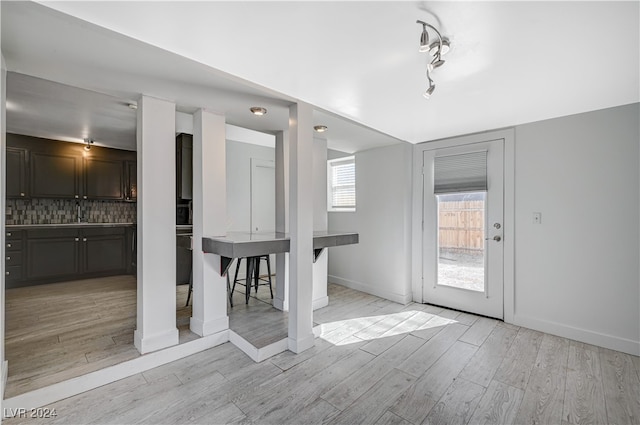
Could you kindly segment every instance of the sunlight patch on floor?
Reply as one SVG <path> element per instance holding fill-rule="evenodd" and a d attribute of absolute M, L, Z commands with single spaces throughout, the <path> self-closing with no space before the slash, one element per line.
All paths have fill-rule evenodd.
<path fill-rule="evenodd" d="M 458 321 L 422 311 L 410 310 L 397 313 L 382 315 L 353 318 L 320 324 L 314 328 L 315 335 L 334 345 L 344 345 L 409 333 L 416 331 L 449 325 Z"/>

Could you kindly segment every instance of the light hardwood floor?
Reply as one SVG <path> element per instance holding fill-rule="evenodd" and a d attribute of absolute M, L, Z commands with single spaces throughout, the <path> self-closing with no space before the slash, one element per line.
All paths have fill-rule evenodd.
<path fill-rule="evenodd" d="M 183 423 L 324 424 L 483 424 L 488 423 L 539 424 L 640 424 L 640 362 L 637 357 L 506 324 L 494 320 L 422 304 L 401 305 L 335 285 L 329 285 L 330 306 L 315 312 L 314 321 L 320 327 L 321 335 L 313 348 L 297 355 L 287 351 L 257 364 L 229 343 L 47 406 L 56 411 L 57 417 L 50 419 L 8 419 L 5 423 L 120 423 L 179 424 Z"/>

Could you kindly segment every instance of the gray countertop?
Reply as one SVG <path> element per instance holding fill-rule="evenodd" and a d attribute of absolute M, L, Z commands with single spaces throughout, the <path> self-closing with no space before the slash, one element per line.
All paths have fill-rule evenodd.
<path fill-rule="evenodd" d="M 89 223 L 84 222 L 80 223 L 69 223 L 47 224 L 34 224 L 12 225 L 6 225 L 5 227 L 8 229 L 20 230 L 39 229 L 46 229 L 69 228 L 76 228 L 99 227 L 126 227 L 135 226 L 136 223 Z"/>

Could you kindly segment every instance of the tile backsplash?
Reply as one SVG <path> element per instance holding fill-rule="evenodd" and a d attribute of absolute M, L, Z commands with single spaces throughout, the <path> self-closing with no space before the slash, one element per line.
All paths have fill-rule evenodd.
<path fill-rule="evenodd" d="M 127 223 L 136 222 L 136 216 L 137 210 L 135 202 L 102 201 L 94 200 L 75 200 L 33 198 L 35 199 L 6 199 L 6 225 L 52 224 L 61 224 L 74 223 L 78 221 L 76 204 L 80 205 L 81 220 L 96 223 Z"/>

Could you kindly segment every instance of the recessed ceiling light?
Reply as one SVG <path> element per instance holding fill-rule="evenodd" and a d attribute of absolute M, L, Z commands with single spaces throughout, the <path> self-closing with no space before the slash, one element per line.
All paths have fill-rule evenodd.
<path fill-rule="evenodd" d="M 328 130 L 328 127 L 323 125 L 316 125 L 315 127 L 314 125 L 314 130 L 319 133 L 322 133 Z"/>
<path fill-rule="evenodd" d="M 251 107 L 250 110 L 254 115 L 261 116 L 266 114 L 267 113 L 267 109 L 263 107 Z"/>

